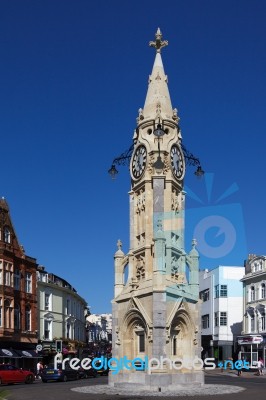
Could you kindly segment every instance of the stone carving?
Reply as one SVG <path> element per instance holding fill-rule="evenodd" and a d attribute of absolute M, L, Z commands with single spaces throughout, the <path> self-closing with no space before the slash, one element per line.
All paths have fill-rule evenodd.
<path fill-rule="evenodd" d="M 170 341 L 171 336 L 170 331 L 170 327 L 166 327 L 166 343 L 169 343 Z"/>
<path fill-rule="evenodd" d="M 138 194 L 137 193 L 136 202 L 136 213 L 138 214 L 142 212 L 143 211 L 145 211 L 145 193 L 142 188 Z"/>
<path fill-rule="evenodd" d="M 141 255 L 136 257 L 137 258 L 136 273 L 136 277 L 138 281 L 145 278 L 145 257 Z"/>
<path fill-rule="evenodd" d="M 160 30 L 160 28 L 158 28 L 156 33 L 155 36 L 155 41 L 150 41 L 148 45 L 155 48 L 157 53 L 160 53 L 162 48 L 168 45 L 168 41 L 164 40 L 162 42 L 162 34 Z"/>
<path fill-rule="evenodd" d="M 178 190 L 174 189 L 172 191 L 171 206 L 172 210 L 176 212 L 180 211 L 181 209 L 181 203 L 180 198 L 177 193 L 177 191 Z"/>
<path fill-rule="evenodd" d="M 169 171 L 170 167 L 170 164 L 169 159 L 167 155 L 164 155 L 164 159 L 163 163 L 164 163 L 163 173 L 165 174 Z"/>
<path fill-rule="evenodd" d="M 175 255 L 171 257 L 171 277 L 175 279 L 179 278 L 178 277 L 178 259 Z"/>
<path fill-rule="evenodd" d="M 115 331 L 116 333 L 116 342 L 114 342 L 118 345 L 122 344 L 121 343 L 120 336 L 120 328 L 118 327 L 117 326 Z"/>
<path fill-rule="evenodd" d="M 147 170 L 151 175 L 153 172 L 153 167 L 155 160 L 153 153 L 151 156 L 150 154 L 149 161 L 147 168 Z"/>
<path fill-rule="evenodd" d="M 153 341 L 153 330 L 150 326 L 148 329 L 148 340 L 151 344 Z"/>
<path fill-rule="evenodd" d="M 138 281 L 137 279 L 132 277 L 130 282 L 130 286 L 132 291 L 137 289 L 139 286 Z"/>
<path fill-rule="evenodd" d="M 144 119 L 143 110 L 141 107 L 138 111 L 138 117 L 136 119 L 137 124 L 140 124 L 138 123 Z"/>
<path fill-rule="evenodd" d="M 173 120 L 177 121 L 177 123 L 180 119 L 178 116 L 178 112 L 177 108 L 174 108 L 173 111 L 173 117 L 172 115 Z"/>
<path fill-rule="evenodd" d="M 179 266 L 180 261 L 180 257 L 179 257 L 174 254 L 171 258 L 171 278 L 176 281 L 176 282 L 180 284 L 180 283 L 184 283 L 185 279 L 185 278 L 184 274 L 179 272 L 179 270 L 180 264 Z"/>
<path fill-rule="evenodd" d="M 144 119 L 143 110 L 141 107 L 138 111 L 139 113 L 139 119 L 142 120 Z"/>
<path fill-rule="evenodd" d="M 160 121 L 161 113 L 161 104 L 159 101 L 156 105 L 156 117 L 159 118 Z"/>

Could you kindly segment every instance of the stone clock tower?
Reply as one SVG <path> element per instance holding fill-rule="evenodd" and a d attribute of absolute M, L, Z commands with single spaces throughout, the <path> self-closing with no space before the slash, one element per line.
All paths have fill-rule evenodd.
<path fill-rule="evenodd" d="M 122 250 L 122 243 L 118 240 L 118 249 L 115 255 L 115 283 L 113 305 L 113 357 L 120 359 L 145 359 L 147 363 L 137 365 L 141 370 L 123 368 L 118 374 L 109 373 L 109 384 L 113 386 L 129 386 L 161 391 L 175 389 L 180 385 L 203 384 L 203 375 L 198 357 L 201 353 L 199 308 L 198 303 L 198 282 L 199 256 L 193 239 L 191 251 L 187 254 L 184 249 L 185 195 L 183 188 L 185 172 L 185 159 L 181 144 L 182 140 L 177 110 L 172 106 L 161 56 L 161 49 L 169 43 L 162 40 L 162 34 L 158 28 L 155 41 L 149 43 L 156 49 L 156 56 L 149 82 L 144 108 L 139 110 L 136 128 L 133 139 L 134 147 L 130 164 L 131 181 L 130 204 L 130 249 L 126 255 Z"/>

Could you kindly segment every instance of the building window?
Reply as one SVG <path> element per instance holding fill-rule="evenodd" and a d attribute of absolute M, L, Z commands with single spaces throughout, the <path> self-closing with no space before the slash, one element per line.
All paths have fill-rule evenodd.
<path fill-rule="evenodd" d="M 252 286 L 250 288 L 250 301 L 254 301 L 255 299 L 255 288 L 256 287 Z"/>
<path fill-rule="evenodd" d="M 215 327 L 222 326 L 226 326 L 227 324 L 227 312 L 215 312 L 214 315 L 214 323 Z"/>
<path fill-rule="evenodd" d="M 26 272 L 25 277 L 25 289 L 26 293 L 32 293 L 32 274 L 28 272 Z"/>
<path fill-rule="evenodd" d="M 173 338 L 173 343 L 172 341 L 173 345 L 173 355 L 177 355 L 177 339 L 175 335 Z"/>
<path fill-rule="evenodd" d="M 66 330 L 66 336 L 69 340 L 70 336 L 70 327 L 71 329 L 70 323 L 67 323 Z"/>
<path fill-rule="evenodd" d="M 17 267 L 14 272 L 14 289 L 16 290 L 20 290 L 20 271 Z"/>
<path fill-rule="evenodd" d="M 51 321 L 45 320 L 44 321 L 44 339 L 49 340 L 51 339 Z"/>
<path fill-rule="evenodd" d="M 252 272 L 257 272 L 261 270 L 262 270 L 262 261 L 259 261 L 255 262 L 252 266 Z"/>
<path fill-rule="evenodd" d="M 205 314 L 207 315 L 203 315 L 201 319 L 202 319 L 202 328 L 205 329 L 209 328 L 209 314 Z"/>
<path fill-rule="evenodd" d="M 221 285 L 220 293 L 220 297 L 227 297 L 227 285 Z"/>
<path fill-rule="evenodd" d="M 255 319 L 254 314 L 251 314 L 250 317 L 250 332 L 254 332 L 255 330 Z"/>
<path fill-rule="evenodd" d="M 220 326 L 227 326 L 227 312 L 220 312 Z"/>
<path fill-rule="evenodd" d="M 12 286 L 12 275 L 13 265 L 10 263 L 4 262 L 4 285 L 8 286 Z"/>
<path fill-rule="evenodd" d="M 209 289 L 204 289 L 206 290 L 201 291 L 199 295 L 201 300 L 204 302 L 208 301 L 209 299 Z"/>
<path fill-rule="evenodd" d="M 51 293 L 45 293 L 45 307 L 44 307 L 46 311 L 51 311 Z"/>
<path fill-rule="evenodd" d="M 214 323 L 215 327 L 218 327 L 219 325 L 219 314 L 220 313 L 216 312 L 214 314 Z"/>
<path fill-rule="evenodd" d="M 27 305 L 25 309 L 25 330 L 27 331 L 31 331 L 31 309 L 30 305 Z"/>
<path fill-rule="evenodd" d="M 264 331 L 266 330 L 265 319 L 265 314 L 262 314 L 261 317 L 261 330 Z"/>
<path fill-rule="evenodd" d="M 0 298 L 0 327 L 2 327 L 2 298 Z"/>
<path fill-rule="evenodd" d="M 11 271 L 6 270 L 5 273 L 5 283 L 4 281 L 5 286 L 11 286 Z"/>
<path fill-rule="evenodd" d="M 12 311 L 11 304 L 10 300 L 6 299 L 4 302 L 4 306 L 5 320 L 5 328 L 9 329 L 12 328 Z"/>
<path fill-rule="evenodd" d="M 11 236 L 10 231 L 8 227 L 5 227 L 4 230 L 4 242 L 10 244 L 11 242 Z"/>
<path fill-rule="evenodd" d="M 66 302 L 66 314 L 69 315 L 70 313 L 70 299 L 67 299 Z"/>
<path fill-rule="evenodd" d="M 227 285 L 215 285 L 214 290 L 215 298 L 223 297 L 227 297 L 228 296 Z"/>
<path fill-rule="evenodd" d="M 0 284 L 3 284 L 3 271 L 2 273 L 3 269 L 3 262 L 4 261 L 0 260 Z"/>
<path fill-rule="evenodd" d="M 38 282 L 39 281 L 48 283 L 48 273 L 39 272 L 38 270 L 37 275 Z"/>
<path fill-rule="evenodd" d="M 138 339 L 139 339 L 138 341 L 139 353 L 141 353 L 145 352 L 145 341 L 144 330 L 142 333 L 141 331 L 138 335 Z"/>
<path fill-rule="evenodd" d="M 16 304 L 14 308 L 14 329 L 20 329 L 20 308 L 18 304 Z"/>
<path fill-rule="evenodd" d="M 261 286 L 261 298 L 264 299 L 265 299 L 266 296 L 265 283 L 262 283 Z"/>

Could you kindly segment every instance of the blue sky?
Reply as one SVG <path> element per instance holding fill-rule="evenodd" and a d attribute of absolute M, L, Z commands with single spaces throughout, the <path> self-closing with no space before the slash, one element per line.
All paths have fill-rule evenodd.
<path fill-rule="evenodd" d="M 131 188 L 128 167 L 120 168 L 117 180 L 112 182 L 107 173 L 113 158 L 130 147 L 139 107 L 143 107 L 155 53 L 148 45 L 159 25 L 169 44 L 162 54 L 173 106 L 178 108 L 184 145 L 199 158 L 206 173 L 206 179 L 196 180 L 193 168 L 188 168 L 185 185 L 189 188 L 187 224 L 193 224 L 193 218 L 206 218 L 215 211 L 232 221 L 239 243 L 233 250 L 231 259 L 209 259 L 202 254 L 201 267 L 216 267 L 218 262 L 241 266 L 248 253 L 265 254 L 265 214 L 266 74 L 266 3 L 262 0 L 220 0 L 151 1 L 19 0 L 0 0 L 0 117 L 1 163 L 0 195 L 7 199 L 19 241 L 24 245 L 27 254 L 34 257 L 50 271 L 68 280 L 87 301 L 93 312 L 110 312 L 113 293 L 113 260 L 117 239 L 122 239 L 124 252 L 128 251 L 128 192 Z M 207 232 L 209 241 L 218 246 L 223 237 L 213 229 Z M 189 250 L 194 227 L 187 226 L 186 249 Z"/>

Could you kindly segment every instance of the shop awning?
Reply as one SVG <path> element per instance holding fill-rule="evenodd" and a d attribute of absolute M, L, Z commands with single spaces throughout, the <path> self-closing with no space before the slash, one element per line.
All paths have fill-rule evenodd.
<path fill-rule="evenodd" d="M 19 355 L 19 357 L 26 358 L 41 358 L 43 357 L 39 355 L 37 351 L 33 350 L 16 350 L 16 351 Z"/>
<path fill-rule="evenodd" d="M 0 349 L 0 357 L 13 358 L 19 358 L 21 357 L 17 352 L 12 349 Z"/>
<path fill-rule="evenodd" d="M 246 335 L 242 336 L 238 336 L 237 338 L 237 341 L 239 345 L 250 344 L 259 344 L 263 342 L 263 337 L 260 335 Z"/>

